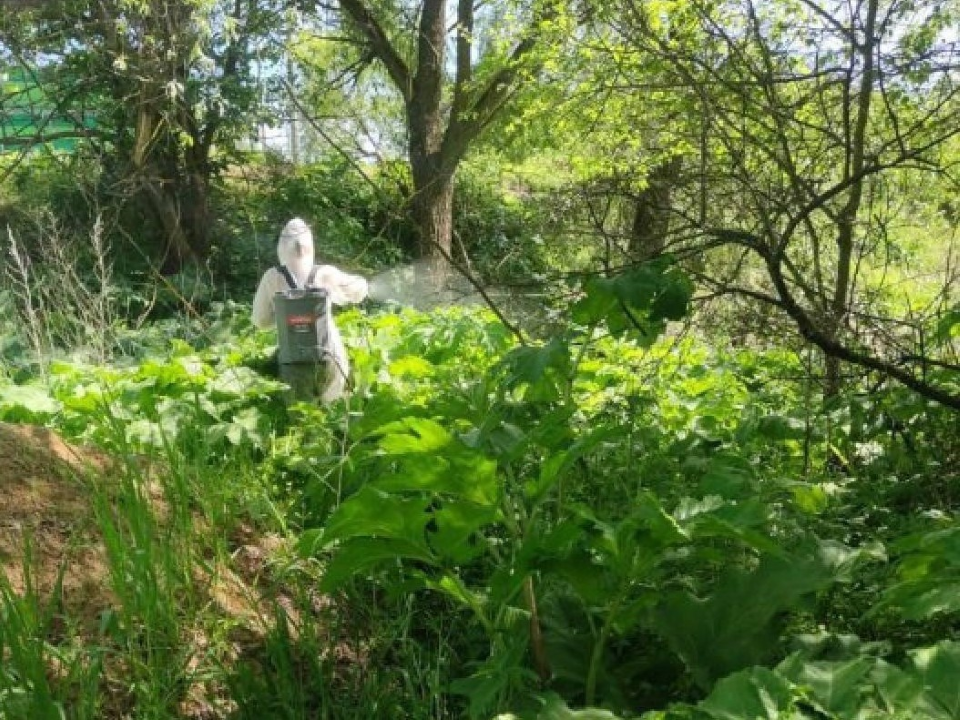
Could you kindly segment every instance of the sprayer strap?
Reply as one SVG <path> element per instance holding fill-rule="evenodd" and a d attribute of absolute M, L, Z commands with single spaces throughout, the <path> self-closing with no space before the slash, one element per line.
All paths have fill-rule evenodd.
<path fill-rule="evenodd" d="M 276 269 L 285 279 L 290 289 L 297 289 L 298 285 L 296 279 L 285 265 L 277 265 Z"/>
<path fill-rule="evenodd" d="M 295 277 L 285 265 L 276 265 L 276 270 L 282 274 L 286 281 L 290 289 L 298 289 L 298 284 Z M 314 283 L 319 267 L 320 266 L 314 265 L 311 270 L 307 278 L 305 285 L 307 289 L 314 287 Z"/>

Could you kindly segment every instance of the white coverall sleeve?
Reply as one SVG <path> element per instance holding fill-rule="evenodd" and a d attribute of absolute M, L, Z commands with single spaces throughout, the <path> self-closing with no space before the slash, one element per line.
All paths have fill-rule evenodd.
<path fill-rule="evenodd" d="M 275 268 L 269 268 L 264 274 L 259 284 L 253 301 L 252 314 L 253 325 L 261 329 L 266 329 L 273 326 L 275 322 L 274 309 L 274 295 L 278 288 L 278 274 Z"/>
<path fill-rule="evenodd" d="M 340 305 L 360 302 L 368 296 L 368 282 L 361 276 L 348 274 L 331 265 L 323 265 L 318 267 L 315 283 L 318 287 L 325 289 L 329 293 L 331 301 L 335 304 Z"/>

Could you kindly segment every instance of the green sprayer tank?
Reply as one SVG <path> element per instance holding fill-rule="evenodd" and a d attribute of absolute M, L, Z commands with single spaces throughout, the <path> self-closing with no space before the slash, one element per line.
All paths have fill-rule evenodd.
<path fill-rule="evenodd" d="M 329 309 L 329 297 L 327 291 L 320 289 L 292 289 L 276 293 L 274 299 L 277 328 L 279 369 L 280 379 L 290 385 L 294 399 L 306 401 L 317 396 L 325 380 L 326 356 L 328 351 L 327 316 Z"/>

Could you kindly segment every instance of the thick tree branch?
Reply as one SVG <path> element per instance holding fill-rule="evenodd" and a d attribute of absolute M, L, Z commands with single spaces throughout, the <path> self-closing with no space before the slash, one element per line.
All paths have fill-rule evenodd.
<path fill-rule="evenodd" d="M 366 38 L 372 51 L 383 64 L 405 101 L 409 102 L 413 94 L 411 77 L 409 68 L 390 40 L 385 31 L 367 4 L 361 0 L 340 0 L 341 7 L 350 17 Z"/>
<path fill-rule="evenodd" d="M 524 61 L 542 41 L 542 31 L 544 24 L 559 16 L 559 10 L 556 3 L 551 2 L 538 18 L 532 20 L 525 33 L 502 66 L 486 83 L 483 89 L 469 105 L 462 99 L 463 110 L 452 115 L 444 138 L 443 151 L 445 159 L 460 160 L 472 140 L 476 138 L 510 97 Z"/>
<path fill-rule="evenodd" d="M 456 59 L 456 74 L 454 88 L 454 97 L 451 112 L 452 117 L 456 117 L 464 111 L 468 95 L 468 86 L 472 79 L 473 60 L 472 56 L 474 25 L 474 11 L 473 0 L 458 0 Z"/>
<path fill-rule="evenodd" d="M 416 142 L 414 130 L 421 128 L 425 129 L 439 122 L 439 118 L 445 73 L 446 0 L 427 0 L 421 4 L 420 19 L 417 36 L 417 65 L 415 74 L 412 80 L 412 95 L 408 103 L 408 112 L 415 116 L 415 127 L 411 127 L 411 142 Z M 427 152 L 434 152 L 434 141 L 439 147 L 439 138 L 424 138 Z"/>
<path fill-rule="evenodd" d="M 778 294 L 778 304 L 795 323 L 802 337 L 818 347 L 828 356 L 865 368 L 876 371 L 894 379 L 923 396 L 952 409 L 960 411 L 960 393 L 952 392 L 916 376 L 894 363 L 845 345 L 820 328 L 794 297 L 784 276 L 776 254 L 765 250 L 760 238 L 739 230 L 718 230 L 713 233 L 718 237 L 740 245 L 752 248 L 760 255 L 766 266 L 768 274 Z"/>

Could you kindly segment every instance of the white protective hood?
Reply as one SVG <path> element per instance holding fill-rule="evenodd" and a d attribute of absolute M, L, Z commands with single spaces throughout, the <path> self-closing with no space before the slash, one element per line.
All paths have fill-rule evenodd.
<path fill-rule="evenodd" d="M 299 218 L 294 218 L 285 225 L 278 239 L 277 252 L 279 263 L 286 266 L 297 279 L 298 285 L 302 287 L 305 283 L 308 275 L 315 263 L 315 253 L 312 233 L 306 222 Z"/>

